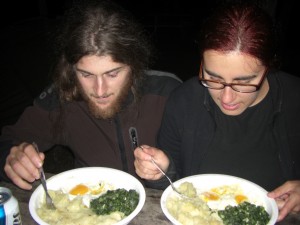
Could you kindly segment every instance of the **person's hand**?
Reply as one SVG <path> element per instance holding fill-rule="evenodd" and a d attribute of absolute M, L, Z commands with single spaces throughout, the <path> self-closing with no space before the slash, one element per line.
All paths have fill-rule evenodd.
<path fill-rule="evenodd" d="M 142 146 L 135 149 L 134 152 L 135 159 L 134 163 L 136 172 L 141 178 L 149 180 L 156 180 L 160 179 L 163 175 L 161 173 L 157 168 L 151 161 L 151 156 L 162 169 L 162 170 L 166 171 L 169 166 L 169 160 L 165 153 L 159 149 L 145 145 L 142 145 Z"/>
<path fill-rule="evenodd" d="M 277 220 L 278 222 L 282 220 L 290 213 L 299 213 L 300 211 L 300 180 L 295 180 L 293 181 L 288 181 L 281 186 L 277 188 L 271 192 L 268 193 L 268 197 L 273 198 L 274 198 L 278 206 L 279 210 L 279 215 Z"/>
<path fill-rule="evenodd" d="M 4 167 L 5 174 L 11 179 L 11 181 L 18 186 L 23 189 L 30 190 L 32 187 L 31 183 L 37 179 L 39 179 L 40 175 L 38 169 L 42 166 L 45 156 L 43 152 L 38 154 L 32 145 L 24 142 L 18 146 L 11 147 L 10 153 L 6 159 L 6 163 Z"/>

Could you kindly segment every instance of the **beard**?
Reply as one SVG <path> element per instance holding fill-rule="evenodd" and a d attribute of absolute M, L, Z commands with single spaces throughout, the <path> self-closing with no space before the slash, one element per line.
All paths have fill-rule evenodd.
<path fill-rule="evenodd" d="M 132 86 L 132 80 L 128 79 L 125 84 L 122 88 L 117 97 L 114 101 L 110 103 L 110 104 L 107 108 L 103 109 L 98 106 L 92 99 L 98 97 L 94 94 L 88 94 L 84 91 L 79 83 L 77 83 L 78 88 L 83 98 L 87 103 L 90 112 L 95 118 L 100 119 L 109 119 L 114 118 L 116 114 L 120 112 L 126 101 Z"/>

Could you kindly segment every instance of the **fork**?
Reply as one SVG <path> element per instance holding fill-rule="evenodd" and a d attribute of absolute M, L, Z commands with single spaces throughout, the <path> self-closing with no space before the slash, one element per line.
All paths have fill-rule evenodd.
<path fill-rule="evenodd" d="M 46 206 L 50 209 L 56 209 L 56 208 L 50 195 L 49 195 L 47 187 L 45 174 L 42 165 L 39 169 L 40 175 L 40 180 L 43 187 L 45 191 L 46 197 Z M 32 144 L 38 154 L 40 152 L 36 143 L 34 141 Z"/>
<path fill-rule="evenodd" d="M 151 156 L 151 161 L 156 167 L 168 180 L 171 185 L 172 189 L 178 194 L 182 197 L 186 198 L 190 198 L 179 191 L 174 185 L 172 181 L 169 177 L 160 167 Z M 139 149 L 143 150 L 143 147 L 141 146 L 139 146 L 137 131 L 138 130 L 134 127 L 130 127 L 129 132 L 133 148 L 141 148 Z"/>
<path fill-rule="evenodd" d="M 174 184 L 170 178 L 160 167 L 152 157 L 151 156 L 151 161 L 156 167 L 168 180 L 173 190 L 174 191 L 182 197 L 187 198 L 191 198 L 186 195 L 182 193 L 176 188 Z M 139 147 L 142 149 L 144 149 L 141 146 Z"/>

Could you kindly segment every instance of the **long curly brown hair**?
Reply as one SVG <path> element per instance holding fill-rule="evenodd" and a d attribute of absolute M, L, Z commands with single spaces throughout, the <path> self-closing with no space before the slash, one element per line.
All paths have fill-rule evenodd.
<path fill-rule="evenodd" d="M 131 13 L 118 5 L 111 0 L 107 1 L 76 1 L 76 4 L 67 12 L 58 35 L 56 48 L 57 52 L 57 63 L 53 70 L 53 76 L 55 87 L 57 88 L 61 102 L 72 101 L 81 99 L 80 93 L 77 86 L 74 66 L 82 57 L 87 55 L 110 56 L 114 61 L 125 64 L 130 66 L 132 78 L 131 79 L 133 83 L 131 89 L 133 92 L 136 100 L 139 95 L 139 88 L 144 75 L 144 70 L 148 68 L 151 58 L 152 46 L 148 40 L 145 30 L 142 27 L 134 18 Z"/>

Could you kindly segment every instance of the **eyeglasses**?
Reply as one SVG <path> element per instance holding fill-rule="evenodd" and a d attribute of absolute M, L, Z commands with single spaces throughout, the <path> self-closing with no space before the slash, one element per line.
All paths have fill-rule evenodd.
<path fill-rule="evenodd" d="M 234 91 L 242 93 L 250 93 L 258 91 L 261 87 L 264 80 L 267 74 L 268 70 L 266 69 L 261 79 L 257 85 L 253 84 L 245 84 L 227 83 L 225 82 L 212 80 L 206 79 L 203 78 L 203 69 L 202 64 L 201 62 L 200 69 L 199 80 L 200 80 L 202 85 L 205 87 L 210 89 L 221 90 L 225 88 L 227 86 L 231 87 Z"/>

